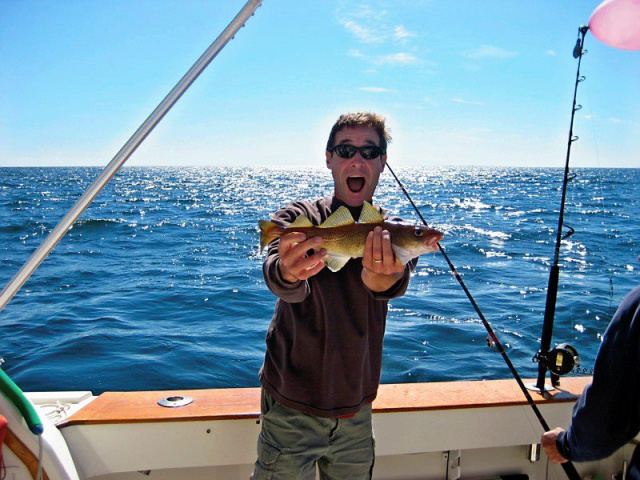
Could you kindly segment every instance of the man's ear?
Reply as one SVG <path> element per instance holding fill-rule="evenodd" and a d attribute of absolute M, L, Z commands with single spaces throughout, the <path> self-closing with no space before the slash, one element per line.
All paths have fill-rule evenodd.
<path fill-rule="evenodd" d="M 386 166 L 387 157 L 386 153 L 385 155 L 382 155 L 381 160 L 381 166 L 382 164 L 381 172 L 384 171 L 385 166 Z"/>
<path fill-rule="evenodd" d="M 325 153 L 326 159 L 326 165 L 328 169 L 331 169 L 332 167 L 332 153 L 327 150 Z"/>

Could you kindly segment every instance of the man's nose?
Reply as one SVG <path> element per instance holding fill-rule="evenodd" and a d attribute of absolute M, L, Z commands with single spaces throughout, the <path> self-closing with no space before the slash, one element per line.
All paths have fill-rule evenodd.
<path fill-rule="evenodd" d="M 364 164 L 366 161 L 359 151 L 357 151 L 353 157 L 351 159 L 352 164 Z"/>

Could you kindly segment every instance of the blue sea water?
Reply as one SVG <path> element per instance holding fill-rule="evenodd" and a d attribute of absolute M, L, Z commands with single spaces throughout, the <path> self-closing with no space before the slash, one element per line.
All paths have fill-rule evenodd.
<path fill-rule="evenodd" d="M 257 222 L 293 200 L 330 195 L 333 186 L 327 169 L 207 168 L 129 168 L 118 173 L 0 315 L 0 355 L 5 361 L 4 370 L 26 391 L 59 390 L 139 390 L 257 386 L 266 330 L 276 301 L 262 280 Z M 536 377 L 537 366 L 531 361 L 539 346 L 549 270 L 553 260 L 563 173 L 559 168 L 405 168 L 396 171 L 427 221 L 447 234 L 441 243 L 523 378 Z M 576 233 L 561 244 L 561 271 L 553 342 L 570 342 L 583 360 L 578 375 L 590 372 L 602 335 L 621 298 L 640 281 L 639 169 L 576 169 L 577 177 L 569 184 L 565 221 Z M 422 255 L 406 296 L 391 302 L 384 353 L 382 383 L 508 378 L 510 374 L 497 350 L 486 345 L 487 332 L 440 253 Z M 0 287 L 4 287 L 100 172 L 97 168 L 0 168 Z M 382 177 L 375 200 L 404 219 L 418 223 L 417 216 L 387 171 Z"/>

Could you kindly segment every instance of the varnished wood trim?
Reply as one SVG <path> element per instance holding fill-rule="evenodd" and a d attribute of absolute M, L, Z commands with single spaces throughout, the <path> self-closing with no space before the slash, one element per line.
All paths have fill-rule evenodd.
<path fill-rule="evenodd" d="M 244 388 L 242 389 L 220 389 L 198 390 L 117 392 L 105 392 L 79 411 L 58 425 L 61 428 L 71 425 L 88 424 L 138 423 L 164 421 L 194 421 L 251 418 L 258 418 L 260 409 L 260 388 Z M 180 408 L 169 408 L 158 405 L 158 400 L 173 396 L 187 396 L 194 399 L 193 403 Z"/>
<path fill-rule="evenodd" d="M 130 392 L 106 392 L 59 425 L 60 429 L 73 425 L 159 422 L 174 421 L 201 421 L 258 418 L 260 405 L 260 388 L 255 388 L 231 389 Z M 484 381 L 465 381 L 380 385 L 378 396 L 373 405 L 374 413 L 401 412 L 525 405 L 527 401 L 515 380 L 488 380 Z M 567 377 L 562 379 L 562 387 L 544 398 L 534 392 L 530 394 L 536 404 L 573 401 L 591 381 L 591 377 Z M 195 400 L 189 405 L 178 408 L 160 407 L 156 402 L 162 398 L 176 395 L 189 396 Z"/>
<path fill-rule="evenodd" d="M 373 403 L 374 413 L 459 409 L 527 405 L 528 403 L 522 391 L 514 379 L 506 380 L 464 381 L 449 382 L 381 385 L 377 399 Z M 556 402 L 570 402 L 575 401 L 577 397 L 591 381 L 591 377 L 568 377 L 562 379 L 562 383 L 559 388 L 550 393 L 543 396 L 531 391 L 530 395 L 536 404 L 542 404 Z M 531 380 L 524 383 L 536 383 Z"/>
<path fill-rule="evenodd" d="M 39 461 L 37 457 L 10 429 L 6 429 L 5 445 L 22 461 L 29 471 L 29 472 L 34 480 L 36 480 Z M 43 480 L 49 480 L 47 473 L 43 470 Z"/>

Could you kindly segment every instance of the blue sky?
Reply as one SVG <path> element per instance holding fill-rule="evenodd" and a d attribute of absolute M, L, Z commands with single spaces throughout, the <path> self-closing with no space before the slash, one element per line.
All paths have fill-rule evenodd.
<path fill-rule="evenodd" d="M 388 152 L 392 166 L 469 165 L 524 166 L 564 166 L 569 122 L 577 61 L 571 56 L 580 24 L 586 24 L 600 0 L 480 1 L 373 0 L 358 1 L 264 0 L 262 7 L 214 61 L 132 157 L 126 165 L 323 165 L 327 133 L 340 112 L 369 109 L 387 115 L 394 139 Z M 0 0 L 0 166 L 63 165 L 105 165 L 242 7 L 245 1 L 104 0 L 86 1 Z M 603 44 L 588 33 L 582 72 L 588 79 L 580 85 L 578 101 L 584 108 L 577 113 L 574 133 L 581 138 L 573 146 L 572 167 L 640 166 L 640 52 L 616 50 Z"/>

